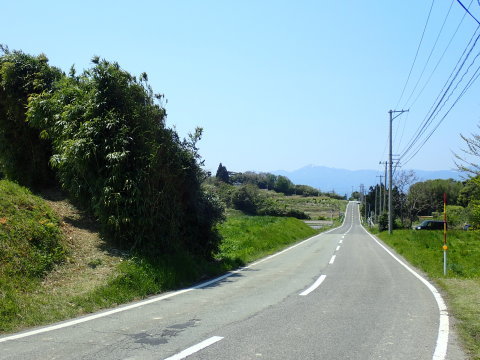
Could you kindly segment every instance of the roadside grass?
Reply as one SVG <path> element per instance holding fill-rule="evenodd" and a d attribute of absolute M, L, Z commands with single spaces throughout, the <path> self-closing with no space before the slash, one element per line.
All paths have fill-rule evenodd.
<path fill-rule="evenodd" d="M 243 265 L 273 253 L 301 239 L 305 239 L 318 233 L 318 231 L 314 230 L 306 225 L 301 221 L 293 218 L 285 218 L 266 216 L 261 217 L 237 215 L 228 219 L 228 220 L 219 226 L 220 233 L 224 239 L 220 247 L 220 252 L 215 256 L 218 260 L 224 263 L 229 264 Z"/>
<path fill-rule="evenodd" d="M 30 293 L 37 289 L 43 277 L 66 258 L 65 248 L 63 244 L 58 218 L 42 199 L 34 195 L 27 189 L 7 180 L 0 180 L 0 316 L 0 329 L 8 328 L 8 324 L 14 322 L 17 317 L 23 314 L 28 302 L 24 302 L 24 294 Z"/>
<path fill-rule="evenodd" d="M 72 298 L 73 302 L 84 314 L 102 308 L 109 307 L 166 291 L 188 286 L 194 283 L 219 275 L 279 250 L 287 245 L 314 235 L 319 232 L 312 229 L 299 220 L 292 218 L 246 216 L 237 214 L 229 217 L 223 224 L 219 225 L 219 231 L 224 239 L 219 251 L 215 256 L 214 261 L 208 261 L 185 254 L 168 255 L 154 260 L 138 256 L 131 257 L 119 264 L 118 269 L 119 273 L 105 284 L 84 295 Z"/>
<path fill-rule="evenodd" d="M 87 219 L 66 200 L 45 201 L 15 184 L 3 180 L 0 184 L 0 253 L 2 261 L 0 265 L 0 333 L 18 331 L 29 327 L 42 325 L 82 315 L 163 292 L 184 287 L 214 277 L 277 251 L 289 245 L 319 233 L 299 220 L 291 218 L 245 216 L 235 211 L 229 211 L 226 221 L 217 227 L 224 240 L 219 251 L 211 262 L 186 254 L 167 255 L 153 260 L 138 255 L 125 253 L 111 247 L 98 236 L 93 220 Z M 38 237 L 32 242 L 30 234 L 47 234 L 46 238 Z M 42 268 L 38 268 L 38 259 L 48 259 Z M 25 262 L 23 267 L 34 272 L 19 271 L 21 261 Z M 38 255 L 26 256 L 41 250 L 42 258 Z M 58 213 L 57 217 L 51 207 Z"/>
<path fill-rule="evenodd" d="M 459 334 L 471 359 L 480 359 L 480 231 L 450 230 L 447 235 L 447 275 L 443 276 L 443 231 L 435 231 L 395 230 L 392 234 L 385 232 L 375 234 L 407 259 L 410 263 L 423 271 L 443 289 L 446 294 L 446 299 L 450 312 L 458 321 Z"/>

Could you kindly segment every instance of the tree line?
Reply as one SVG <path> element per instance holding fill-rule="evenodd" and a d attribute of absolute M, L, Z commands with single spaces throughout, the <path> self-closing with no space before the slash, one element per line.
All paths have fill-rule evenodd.
<path fill-rule="evenodd" d="M 220 163 L 217 169 L 215 177 L 219 180 L 225 183 L 235 185 L 243 185 L 250 184 L 254 185 L 260 189 L 272 190 L 278 193 L 282 193 L 288 196 L 292 195 L 311 196 L 327 196 L 334 199 L 343 200 L 347 198 L 333 192 L 325 193 L 311 186 L 294 184 L 288 177 L 280 175 L 276 175 L 266 172 L 257 173 L 250 171 L 233 173 L 229 172 L 225 166 Z"/>
<path fill-rule="evenodd" d="M 211 177 L 206 181 L 205 186 L 209 188 L 211 192 L 215 192 L 224 204 L 226 208 L 236 209 L 250 215 L 262 215 L 294 217 L 300 219 L 310 219 L 309 215 L 302 211 L 287 206 L 278 201 L 272 194 L 265 191 L 268 190 L 287 196 L 298 195 L 306 197 L 325 197 L 344 200 L 346 198 L 334 193 L 323 193 L 319 190 L 307 185 L 295 185 L 291 180 L 284 176 L 279 176 L 269 173 L 257 173 L 249 171 L 245 172 L 229 172 L 224 164 L 220 163 L 215 176 Z"/>
<path fill-rule="evenodd" d="M 447 199 L 447 212 L 449 227 L 460 227 L 467 223 L 472 225 L 476 228 L 480 227 L 480 179 L 478 175 L 462 181 L 451 179 L 441 179 L 418 181 L 413 171 L 399 172 L 395 179 L 392 191 L 393 218 L 397 220 L 396 224 L 402 227 L 411 227 L 421 216 L 429 216 L 441 218 L 444 210 L 444 193 Z M 383 195 L 387 191 L 388 200 L 388 189 L 382 184 L 370 187 L 365 197 L 365 201 L 367 213 L 376 215 L 380 229 L 384 230 L 387 226 L 387 204 L 384 204 Z"/>

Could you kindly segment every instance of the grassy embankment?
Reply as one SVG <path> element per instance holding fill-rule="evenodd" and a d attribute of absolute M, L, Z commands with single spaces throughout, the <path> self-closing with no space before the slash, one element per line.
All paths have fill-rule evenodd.
<path fill-rule="evenodd" d="M 0 183 L 0 292 L 0 333 L 53 322 L 73 317 L 169 290 L 185 286 L 222 273 L 277 251 L 286 246 L 318 233 L 297 219 L 287 218 L 244 216 L 237 212 L 230 212 L 226 221 L 218 227 L 225 240 L 214 260 L 209 262 L 192 257 L 187 254 L 163 257 L 154 261 L 124 253 L 110 246 L 99 237 L 94 222 L 76 209 L 67 200 L 59 199 L 47 202 L 58 212 L 57 216 L 43 199 L 33 195 L 27 190 L 3 179 Z"/>
<path fill-rule="evenodd" d="M 450 312 L 459 322 L 458 326 L 460 335 L 471 359 L 480 359 L 480 231 L 449 230 L 447 240 L 448 245 L 447 258 L 447 276 L 443 276 L 443 231 L 436 231 L 395 230 L 390 236 L 386 231 L 377 235 L 412 264 L 422 270 L 444 290 Z"/>

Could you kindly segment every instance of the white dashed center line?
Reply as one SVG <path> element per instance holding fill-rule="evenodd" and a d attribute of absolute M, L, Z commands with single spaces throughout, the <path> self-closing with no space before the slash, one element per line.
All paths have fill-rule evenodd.
<path fill-rule="evenodd" d="M 185 358 L 211 345 L 223 339 L 223 337 L 215 336 L 214 336 L 186 349 L 181 352 L 166 359 L 164 360 L 180 360 Z"/>
<path fill-rule="evenodd" d="M 337 255 L 333 255 L 331 259 L 330 260 L 329 264 L 333 264 L 335 260 L 336 256 Z"/>

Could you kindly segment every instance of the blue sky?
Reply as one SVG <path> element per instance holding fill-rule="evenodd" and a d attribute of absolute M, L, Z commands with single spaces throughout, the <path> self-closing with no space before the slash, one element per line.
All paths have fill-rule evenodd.
<path fill-rule="evenodd" d="M 421 124 L 476 29 L 476 21 L 467 16 L 430 81 L 412 106 L 413 102 L 436 64 L 465 12 L 454 0 L 436 0 L 403 98 L 399 100 L 417 49 L 432 1 L 428 0 L 377 1 L 262 1 L 258 0 L 234 1 L 185 0 L 167 1 L 0 1 L 3 16 L 0 25 L 0 43 L 31 54 L 45 53 L 53 64 L 67 72 L 72 64 L 80 71 L 90 66 L 90 59 L 95 55 L 118 62 L 122 68 L 137 75 L 145 71 L 155 92 L 164 93 L 167 99 L 168 126 L 175 126 L 181 136 L 185 136 L 197 126 L 204 127 L 204 136 L 199 145 L 207 169 L 215 171 L 220 161 L 231 171 L 256 171 L 293 170 L 309 164 L 349 169 L 384 169 L 377 163 L 387 158 L 388 110 L 406 107 L 411 110 L 394 121 L 394 154 L 400 154 Z M 459 152 L 465 145 L 458 134 L 479 133 L 480 108 L 479 83 L 474 84 L 452 110 L 418 154 L 402 167 L 408 169 L 438 170 L 455 168 L 452 152 Z M 421 73 L 450 6 L 451 10 L 422 78 Z M 480 17 L 478 1 L 462 0 L 475 15 Z M 467 78 L 478 68 L 480 60 L 472 66 Z M 479 53 L 480 43 L 474 50 L 472 56 Z M 420 77 L 419 84 L 411 97 L 415 84 Z M 442 113 L 432 123 L 437 125 Z"/>

